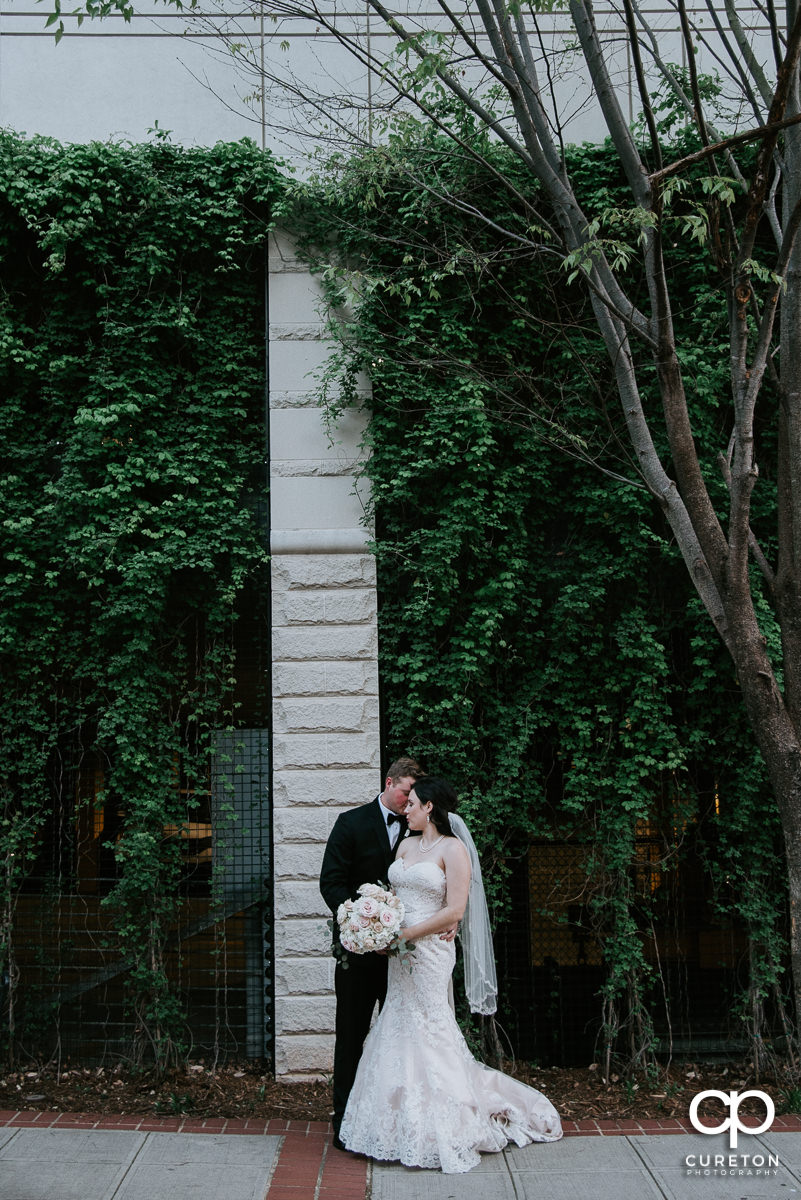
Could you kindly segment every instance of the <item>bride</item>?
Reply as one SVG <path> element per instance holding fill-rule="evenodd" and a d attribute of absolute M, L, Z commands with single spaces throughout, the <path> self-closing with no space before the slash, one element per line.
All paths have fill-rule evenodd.
<path fill-rule="evenodd" d="M 456 1173 L 468 1171 L 480 1162 L 479 1152 L 499 1152 L 511 1141 L 521 1147 L 535 1141 L 556 1141 L 562 1134 L 558 1113 L 543 1094 L 473 1059 L 449 1004 L 449 984 L 455 961 L 455 944 L 438 936 L 462 920 L 466 988 L 473 1011 L 493 1012 L 496 987 L 488 920 L 475 847 L 465 824 L 454 812 L 457 794 L 445 780 L 425 776 L 416 782 L 405 807 L 409 829 L 421 836 L 402 839 L 388 879 L 405 906 L 404 939 L 415 944 L 411 972 L 398 957 L 390 958 L 386 1001 L 367 1038 L 338 1136 L 347 1149 L 373 1158 Z"/>

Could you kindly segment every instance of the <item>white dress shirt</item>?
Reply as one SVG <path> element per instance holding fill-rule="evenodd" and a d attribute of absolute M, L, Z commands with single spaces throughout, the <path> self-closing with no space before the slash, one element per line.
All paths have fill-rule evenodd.
<path fill-rule="evenodd" d="M 394 849 L 399 841 L 402 830 L 402 821 L 397 821 L 389 822 L 389 816 L 392 815 L 390 810 L 385 807 L 379 795 L 379 806 L 387 831 L 390 847 Z"/>

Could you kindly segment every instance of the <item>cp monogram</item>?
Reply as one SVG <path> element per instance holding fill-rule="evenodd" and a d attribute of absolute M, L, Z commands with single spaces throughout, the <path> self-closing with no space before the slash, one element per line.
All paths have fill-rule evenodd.
<path fill-rule="evenodd" d="M 692 1100 L 689 1110 L 689 1119 L 694 1128 L 700 1133 L 707 1135 L 715 1134 L 729 1130 L 729 1143 L 732 1150 L 737 1149 L 737 1137 L 740 1130 L 755 1135 L 766 1131 L 772 1123 L 775 1115 L 775 1107 L 771 1098 L 760 1090 L 751 1090 L 741 1093 L 734 1091 L 728 1093 L 712 1089 L 697 1094 Z M 699 1104 L 708 1097 L 713 1097 L 721 1100 L 730 1110 L 730 1115 L 718 1126 L 710 1127 L 699 1122 L 698 1115 Z M 739 1106 L 746 1097 L 758 1097 L 765 1106 L 766 1117 L 762 1125 L 755 1127 L 744 1125 L 739 1118 Z"/>

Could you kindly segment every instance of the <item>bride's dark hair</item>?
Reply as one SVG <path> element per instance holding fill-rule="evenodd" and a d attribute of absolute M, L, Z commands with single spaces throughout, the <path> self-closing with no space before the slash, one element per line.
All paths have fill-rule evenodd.
<path fill-rule="evenodd" d="M 430 819 L 439 833 L 445 836 L 455 836 L 452 831 L 448 817 L 448 812 L 456 812 L 458 805 L 458 797 L 452 785 L 444 779 L 434 776 L 425 776 L 415 780 L 413 789 L 421 804 L 432 803 Z"/>

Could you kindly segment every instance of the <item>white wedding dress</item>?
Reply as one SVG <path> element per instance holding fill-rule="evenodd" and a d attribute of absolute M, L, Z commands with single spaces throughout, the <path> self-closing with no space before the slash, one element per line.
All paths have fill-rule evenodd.
<path fill-rule="evenodd" d="M 411 973 L 396 957 L 390 958 L 387 999 L 367 1038 L 339 1134 L 346 1148 L 373 1158 L 456 1173 L 466 1172 L 480 1162 L 479 1152 L 498 1152 L 511 1141 L 521 1147 L 535 1141 L 555 1141 L 562 1136 L 559 1115 L 543 1094 L 474 1060 L 456 1021 L 447 996 L 455 959 L 455 946 L 435 934 L 417 940 Z M 405 905 L 404 925 L 412 926 L 444 907 L 446 889 L 444 872 L 436 863 L 419 860 L 406 869 L 400 859 L 391 864 L 388 879 Z"/>

